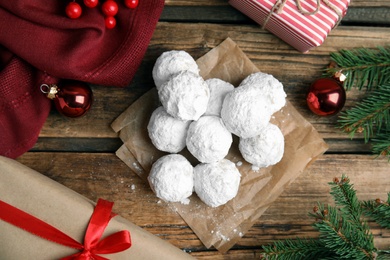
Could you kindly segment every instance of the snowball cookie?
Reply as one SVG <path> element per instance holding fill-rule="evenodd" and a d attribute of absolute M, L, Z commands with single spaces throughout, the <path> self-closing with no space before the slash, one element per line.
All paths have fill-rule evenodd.
<path fill-rule="evenodd" d="M 192 195 L 194 183 L 193 167 L 190 163 L 184 156 L 177 154 L 169 154 L 158 159 L 152 166 L 148 179 L 150 186 L 158 198 L 168 202 L 180 202 L 185 201 L 188 197 Z"/>
<path fill-rule="evenodd" d="M 190 71 L 182 71 L 170 78 L 167 82 L 162 85 L 158 91 L 159 98 L 166 111 L 171 115 L 176 118 L 184 120 L 198 120 L 203 113 L 206 111 L 210 95 L 209 88 L 202 77 Z"/>
<path fill-rule="evenodd" d="M 187 148 L 193 156 L 203 163 L 209 163 L 218 161 L 222 159 L 227 155 L 232 143 L 232 134 L 227 130 L 222 121 L 220 117 L 214 116 L 202 116 L 200 119 L 191 123 L 188 129 L 186 140 Z"/>
<path fill-rule="evenodd" d="M 173 75 L 179 72 L 184 70 L 188 70 L 196 74 L 199 74 L 199 70 L 198 66 L 195 61 L 191 55 L 184 51 L 178 50 L 173 50 L 171 51 L 167 51 L 161 54 L 157 59 L 155 63 L 152 71 L 152 75 L 157 89 L 159 89 L 161 85 L 167 81 Z"/>
<path fill-rule="evenodd" d="M 217 78 L 212 78 L 207 80 L 206 81 L 206 82 L 210 90 L 210 98 L 209 100 L 207 109 L 204 115 L 209 115 L 220 116 L 220 114 L 224 98 L 225 98 L 226 94 L 234 89 L 234 86 L 228 82 L 222 80 Z"/>
<path fill-rule="evenodd" d="M 240 86 L 248 85 L 257 88 L 261 90 L 263 94 L 270 100 L 271 105 L 272 113 L 279 111 L 286 103 L 286 94 L 283 88 L 282 83 L 272 76 L 272 75 L 260 72 L 259 72 L 248 75 L 240 84 Z"/>
<path fill-rule="evenodd" d="M 239 149 L 244 159 L 248 162 L 260 168 L 265 167 L 276 164 L 282 159 L 284 151 L 284 137 L 280 129 L 275 125 L 270 123 L 265 127 L 259 135 L 251 138 L 245 138 L 247 139 L 240 138 L 239 145 Z"/>
<path fill-rule="evenodd" d="M 234 134 L 243 138 L 249 138 L 258 135 L 264 127 L 268 124 L 273 112 L 269 99 L 264 94 L 263 96 L 259 89 L 246 86 L 237 87 L 237 88 L 227 94 L 224 100 L 221 112 L 221 117 L 227 129 Z"/>
<path fill-rule="evenodd" d="M 239 188 L 240 180 L 241 176 L 239 172 L 234 163 L 226 159 L 224 159 L 218 162 L 206 164 L 198 164 L 194 169 L 194 183 L 195 191 L 198 196 L 203 202 L 209 206 L 213 207 L 217 207 L 224 204 L 236 196 Z"/>
<path fill-rule="evenodd" d="M 187 120 L 188 121 L 177 119 L 168 114 L 162 106 L 160 106 L 153 112 L 149 121 L 147 128 L 149 136 L 154 146 L 159 150 L 171 153 L 177 153 L 184 149 L 186 145 L 186 141 L 187 131 L 191 121 Z"/>

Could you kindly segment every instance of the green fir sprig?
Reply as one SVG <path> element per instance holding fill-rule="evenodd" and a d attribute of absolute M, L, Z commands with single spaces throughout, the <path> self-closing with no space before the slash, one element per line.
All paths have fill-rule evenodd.
<path fill-rule="evenodd" d="M 337 71 L 341 71 L 346 76 L 346 80 L 344 82 L 344 86 L 346 90 L 350 90 L 352 87 L 360 89 L 365 88 L 370 90 L 389 82 L 390 76 L 390 46 L 385 47 L 379 47 L 375 49 L 361 48 L 349 50 L 343 50 L 336 52 L 330 54 L 331 58 L 337 65 L 336 67 L 328 68 L 327 71 L 328 76 L 333 76 Z"/>
<path fill-rule="evenodd" d="M 390 130 L 390 81 L 388 85 L 384 85 L 373 91 L 364 99 L 358 104 L 340 115 L 338 121 L 339 125 L 345 132 L 349 133 L 351 138 L 353 138 L 355 133 L 363 133 L 366 142 L 376 135 Z"/>
<path fill-rule="evenodd" d="M 356 88 L 360 90 L 364 89 L 368 91 L 367 97 L 353 107 L 340 113 L 337 126 L 347 133 L 353 138 L 356 133 L 362 133 L 366 143 L 372 140 L 372 152 L 377 155 L 382 155 L 387 156 L 390 162 L 390 58 L 390 46 L 385 47 L 378 47 L 374 49 L 361 48 L 350 50 L 342 50 L 338 52 L 331 53 L 331 61 L 337 65 L 326 68 L 326 74 L 331 77 L 337 72 L 343 73 L 346 77 L 343 85 L 346 90 Z"/>
<path fill-rule="evenodd" d="M 369 201 L 364 201 L 363 204 L 363 209 L 366 215 L 371 218 L 375 220 L 381 227 L 385 228 L 390 229 L 390 193 L 388 193 L 388 197 L 386 202 L 380 199 L 377 199 Z"/>
<path fill-rule="evenodd" d="M 277 241 L 270 245 L 263 246 L 264 253 L 261 256 L 262 259 L 275 259 L 282 260 L 287 259 L 291 260 L 310 259 L 390 259 L 390 250 L 379 250 L 375 247 L 373 237 L 366 219 L 370 218 L 379 223 L 383 228 L 390 228 L 390 192 L 387 201 L 383 201 L 379 199 L 372 201 L 365 201 L 361 202 L 357 199 L 356 192 L 347 177 L 344 174 L 341 179 L 335 178 L 333 182 L 329 183 L 331 187 L 331 194 L 335 202 L 336 206 L 332 206 L 319 203 L 314 207 L 313 212 L 308 215 L 316 220 L 312 226 L 319 231 L 319 237 L 303 239 L 300 238 Z"/>

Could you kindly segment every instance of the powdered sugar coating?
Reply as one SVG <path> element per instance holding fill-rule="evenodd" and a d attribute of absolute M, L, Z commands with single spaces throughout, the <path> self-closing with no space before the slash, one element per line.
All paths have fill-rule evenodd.
<path fill-rule="evenodd" d="M 162 84 L 169 80 L 170 77 L 179 72 L 184 70 L 188 70 L 196 74 L 199 74 L 199 70 L 198 66 L 192 56 L 186 52 L 181 50 L 174 50 L 170 51 L 167 51 L 161 54 L 157 59 L 155 63 L 152 71 L 152 75 L 157 89 L 159 89 Z"/>
<path fill-rule="evenodd" d="M 171 153 L 177 153 L 184 149 L 186 145 L 186 141 L 187 131 L 191 121 L 187 120 L 188 121 L 177 119 L 168 114 L 162 106 L 160 106 L 153 112 L 149 121 L 147 128 L 149 136 L 154 146 L 159 150 Z"/>
<path fill-rule="evenodd" d="M 253 73 L 248 76 L 241 82 L 239 86 L 250 86 L 259 89 L 263 95 L 265 95 L 270 101 L 271 106 L 272 114 L 280 110 L 286 103 L 286 94 L 283 87 L 282 83 L 271 75 L 260 72 L 256 72 L 258 73 Z"/>
<path fill-rule="evenodd" d="M 203 163 L 208 163 L 215 162 L 224 158 L 228 154 L 230 147 L 232 143 L 232 134 L 227 130 L 222 121 L 220 117 L 214 116 L 202 116 L 200 119 L 191 123 L 188 129 L 186 141 L 187 148 L 193 156 Z"/>
<path fill-rule="evenodd" d="M 261 90 L 246 85 L 236 88 L 227 94 L 224 100 L 221 112 L 221 117 L 227 129 L 234 134 L 243 138 L 249 138 L 258 135 L 261 131 L 269 122 L 273 111 L 269 99 L 261 93 Z"/>
<path fill-rule="evenodd" d="M 189 71 L 182 71 L 170 78 L 167 82 L 162 85 L 158 91 L 159 98 L 166 111 L 173 117 L 184 120 L 198 120 L 204 113 L 206 111 L 210 95 L 209 88 L 202 77 Z"/>
<path fill-rule="evenodd" d="M 240 138 L 239 145 L 239 149 L 244 159 L 255 166 L 260 168 L 267 167 L 273 165 L 277 163 L 282 159 L 284 152 L 284 137 L 280 129 L 275 125 L 270 123 L 265 127 L 259 135 L 251 138 L 245 138 L 247 139 Z"/>
<path fill-rule="evenodd" d="M 194 185 L 195 191 L 198 196 L 203 202 L 209 206 L 213 207 L 217 207 L 226 203 L 230 200 L 234 198 L 237 194 L 239 187 L 241 177 L 240 173 L 236 167 L 234 163 L 226 159 L 224 159 L 218 162 L 205 164 L 199 164 L 194 167 Z"/>
<path fill-rule="evenodd" d="M 168 202 L 177 202 L 186 201 L 187 198 L 192 195 L 194 183 L 193 167 L 190 163 L 184 156 L 177 154 L 169 154 L 158 159 L 152 166 L 148 179 L 150 186 L 158 198 Z"/>
<path fill-rule="evenodd" d="M 222 80 L 217 78 L 213 78 L 206 80 L 206 82 L 210 90 L 210 98 L 209 100 L 207 109 L 204 115 L 209 115 L 220 116 L 222 107 L 223 101 L 227 93 L 233 90 L 234 86 L 228 82 Z"/>

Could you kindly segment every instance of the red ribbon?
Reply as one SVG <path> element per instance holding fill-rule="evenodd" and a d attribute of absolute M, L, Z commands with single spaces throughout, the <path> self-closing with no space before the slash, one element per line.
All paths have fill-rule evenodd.
<path fill-rule="evenodd" d="M 126 230 L 117 232 L 101 240 L 101 237 L 110 220 L 114 215 L 110 214 L 114 203 L 101 199 L 99 199 L 92 215 L 85 234 L 84 241 L 84 245 L 78 242 L 61 231 L 37 218 L 19 209 L 0 200 L 0 219 L 35 235 L 50 241 L 72 248 L 78 249 L 80 252 L 73 254 L 73 255 L 62 258 L 62 260 L 69 260 L 73 259 L 86 260 L 90 259 L 103 260 L 109 260 L 97 254 L 109 254 L 123 251 L 131 247 L 131 241 L 130 232 Z"/>

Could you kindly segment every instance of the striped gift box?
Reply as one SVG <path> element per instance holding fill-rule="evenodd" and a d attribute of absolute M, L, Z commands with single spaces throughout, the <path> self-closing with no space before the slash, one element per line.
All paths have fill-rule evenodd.
<path fill-rule="evenodd" d="M 320 4 L 317 12 L 310 14 L 303 14 L 303 12 L 314 12 L 317 8 L 317 0 L 286 0 L 283 7 L 275 10 L 274 7 L 277 2 L 284 2 L 279 0 L 229 0 L 229 4 L 245 14 L 259 24 L 301 52 L 306 52 L 313 48 L 321 45 L 324 41 L 329 33 L 341 18 L 345 16 L 350 0 L 330 0 L 326 1 L 320 0 Z"/>

